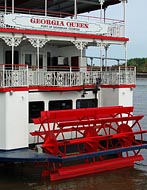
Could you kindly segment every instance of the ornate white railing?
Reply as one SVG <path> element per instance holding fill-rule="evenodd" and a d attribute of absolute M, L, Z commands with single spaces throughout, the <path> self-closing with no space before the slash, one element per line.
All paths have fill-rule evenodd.
<path fill-rule="evenodd" d="M 0 71 L 0 87 L 19 87 L 28 86 L 28 81 L 27 81 L 28 79 L 27 74 L 28 76 L 27 71 L 28 70 L 20 70 L 16 71 L 6 70 L 3 72 L 4 71 Z"/>
<path fill-rule="evenodd" d="M 1 69 L 0 72 L 0 88 L 11 87 L 35 86 L 58 86 L 62 87 L 73 86 L 78 86 L 86 84 L 88 85 L 92 84 L 96 84 L 97 80 L 97 79 L 101 79 L 101 84 L 113 85 L 128 84 L 136 84 L 136 72 L 135 68 L 126 68 L 116 67 L 118 68 L 113 69 L 115 68 L 104 70 L 99 71 L 97 70 L 93 71 L 79 72 L 49 71 L 38 70 L 36 71 L 28 70 L 28 68 L 21 69 L 17 70 L 6 70 Z"/>

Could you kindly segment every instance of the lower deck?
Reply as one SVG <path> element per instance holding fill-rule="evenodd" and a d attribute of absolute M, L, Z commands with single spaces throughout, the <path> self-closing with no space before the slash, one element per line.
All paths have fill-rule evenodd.
<path fill-rule="evenodd" d="M 112 149 L 98 152 L 92 153 L 84 154 L 77 156 L 71 156 L 64 158 L 59 157 L 51 154 L 43 153 L 39 153 L 33 150 L 26 148 L 27 149 L 22 149 L 7 151 L 0 151 L 0 162 L 47 162 L 47 161 L 51 162 L 55 162 L 62 163 L 71 162 L 82 159 L 88 158 L 92 158 L 98 156 L 115 155 L 113 154 L 122 153 L 128 151 L 136 150 L 145 149 L 147 148 L 147 144 L 144 141 L 144 144 L 140 145 L 121 148 Z"/>
<path fill-rule="evenodd" d="M 7 151 L 0 151 L 0 162 L 15 162 L 13 163 L 18 162 L 44 162 L 48 161 L 61 162 L 61 159 L 55 156 L 43 153 L 38 153 L 30 149 L 26 148 L 27 149 L 22 149 Z"/>
<path fill-rule="evenodd" d="M 85 108 L 90 108 L 108 106 L 123 106 L 133 106 L 133 92 L 134 84 L 130 85 L 126 84 L 127 85 L 100 85 L 98 86 L 94 85 L 89 87 L 87 86 L 79 86 L 78 88 L 72 87 L 70 89 L 66 90 L 62 87 L 62 91 L 57 89 L 61 87 L 57 87 L 55 91 L 48 89 L 51 87 L 39 87 L 37 86 L 33 88 L 21 88 L 17 87 L 1 88 L 0 97 L 0 123 L 1 127 L 0 140 L 0 150 L 8 150 L 22 148 L 26 148 L 31 143 L 36 143 L 37 139 L 38 138 L 30 136 L 30 132 L 35 131 L 38 127 L 33 125 L 32 119 L 40 116 L 40 111 L 55 110 L 63 110 Z M 43 90 L 40 89 L 43 88 Z"/>
<path fill-rule="evenodd" d="M 32 164 L 32 163 L 39 163 L 36 165 L 32 165 L 34 169 L 35 168 L 38 169 L 36 172 L 38 172 L 39 176 L 46 177 L 50 179 L 51 181 L 55 181 L 65 179 L 81 176 L 111 170 L 127 167 L 134 166 L 135 162 L 144 160 L 142 156 L 143 155 L 134 155 L 125 157 L 121 156 L 122 157 L 115 156 L 118 154 L 123 154 L 123 152 L 126 152 L 134 150 L 134 151 L 140 149 L 145 149 L 147 148 L 147 144 L 145 144 L 135 147 L 136 146 L 122 148 L 118 148 L 114 150 L 111 150 L 103 151 L 95 153 L 91 153 L 79 156 L 72 156 L 68 158 L 62 158 L 48 154 L 42 153 L 38 153 L 28 149 L 19 150 L 7 151 L 3 152 L 2 150 L 0 153 L 0 162 L 5 164 L 12 163 L 23 163 L 27 164 L 28 162 Z M 102 158 L 105 154 L 108 158 L 106 160 L 102 160 L 96 161 L 95 158 L 97 157 Z M 55 171 L 51 169 L 52 163 L 54 164 L 55 170 Z M 42 171 L 40 171 L 39 169 L 42 164 Z M 81 164 L 78 163 L 81 160 L 83 160 Z M 64 168 L 60 166 L 65 165 Z M 31 175 L 30 170 L 29 171 L 29 175 Z M 77 164 L 73 165 L 74 161 L 75 163 Z M 23 166 L 21 165 L 21 167 L 25 167 Z M 58 165 L 60 165 L 59 169 Z M 69 164 L 72 163 L 72 165 Z"/>

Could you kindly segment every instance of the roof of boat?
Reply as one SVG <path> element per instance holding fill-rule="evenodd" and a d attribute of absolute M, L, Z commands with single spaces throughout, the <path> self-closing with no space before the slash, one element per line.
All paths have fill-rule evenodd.
<path fill-rule="evenodd" d="M 75 13 L 74 12 L 74 4 L 75 0 L 47 0 L 48 4 L 48 11 L 63 12 L 71 14 Z M 14 0 L 15 8 L 30 9 L 44 10 L 45 8 L 45 0 Z M 96 0 L 77 0 L 77 8 L 78 6 L 77 14 L 96 10 L 101 8 L 100 1 Z M 117 4 L 121 2 L 120 0 L 105 0 L 103 6 L 103 8 L 105 8 L 111 5 Z M 7 6 L 10 7 L 12 6 L 12 0 L 7 0 Z M 0 0 L 0 6 L 4 6 L 5 4 L 5 0 Z"/>

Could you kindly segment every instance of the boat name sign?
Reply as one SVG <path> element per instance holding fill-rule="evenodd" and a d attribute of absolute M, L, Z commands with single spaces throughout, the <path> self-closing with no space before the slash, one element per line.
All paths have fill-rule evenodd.
<path fill-rule="evenodd" d="M 11 26 L 11 27 L 28 29 L 41 30 L 53 31 L 70 32 L 82 33 L 97 34 L 104 34 L 108 33 L 109 26 L 108 24 L 96 23 L 90 23 L 86 21 L 81 21 L 77 19 L 61 18 L 52 17 L 44 16 L 31 15 L 19 14 L 13 13 L 15 14 L 5 14 L 4 17 L 4 24 L 7 25 Z"/>

